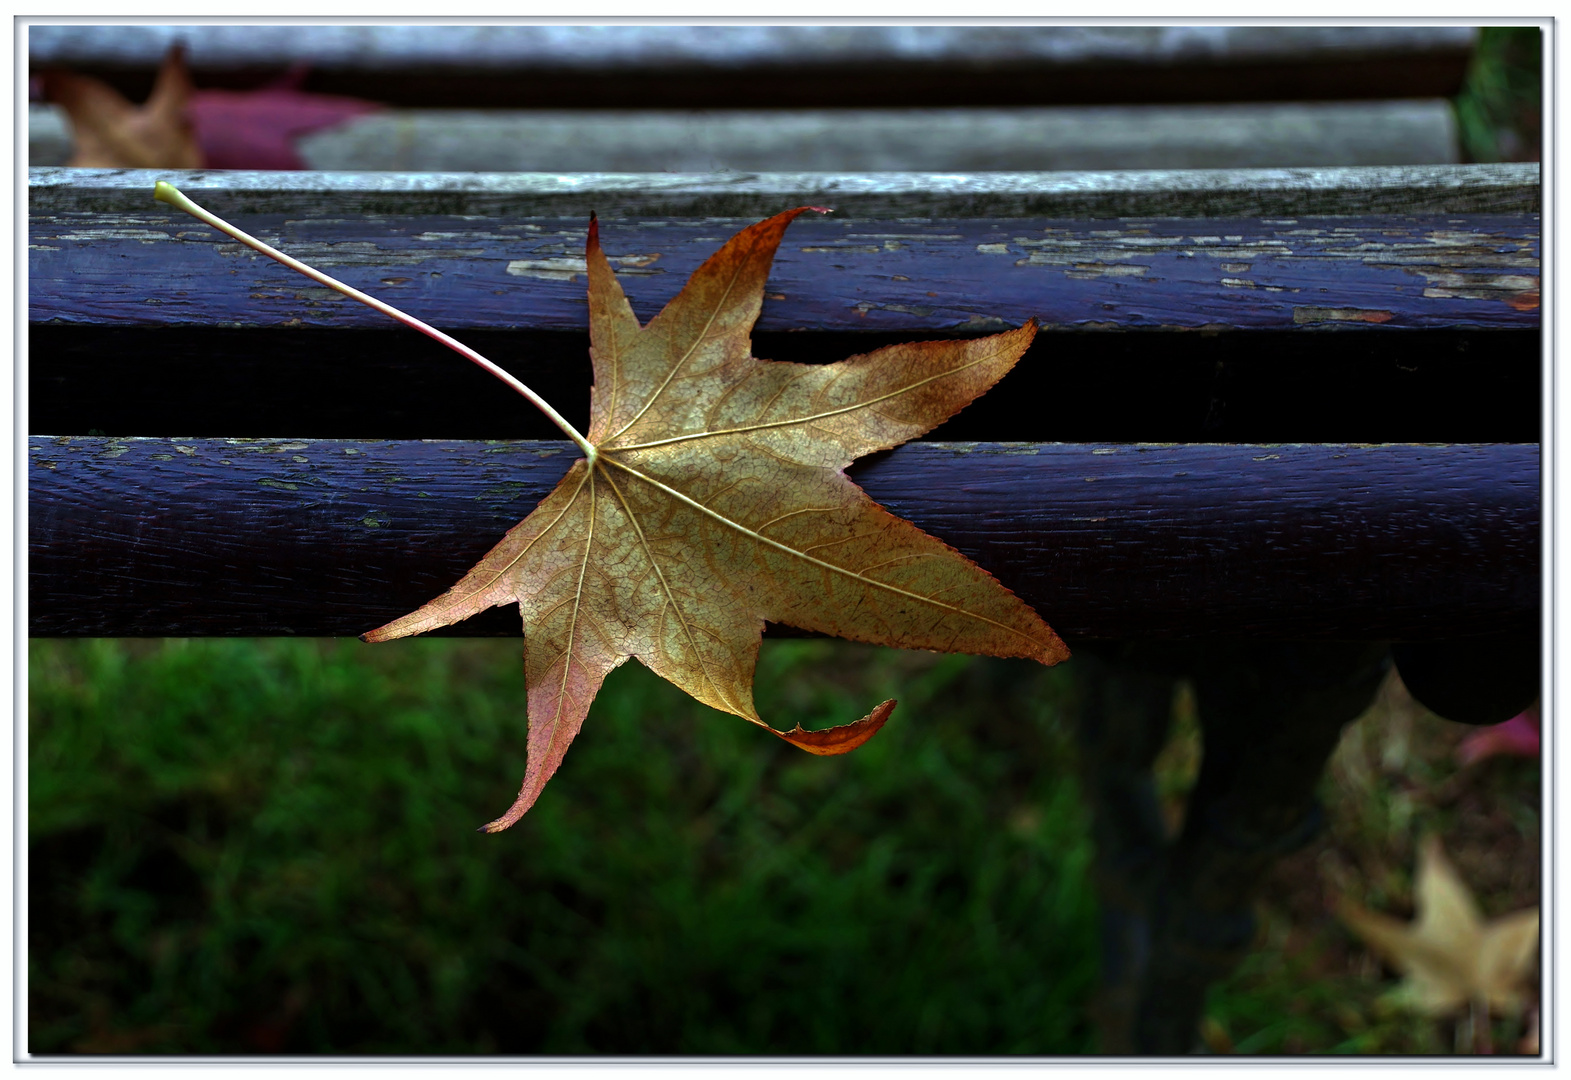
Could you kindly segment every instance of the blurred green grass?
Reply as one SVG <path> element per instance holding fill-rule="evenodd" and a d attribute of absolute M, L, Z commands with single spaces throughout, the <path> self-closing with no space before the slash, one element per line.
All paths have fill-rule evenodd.
<path fill-rule="evenodd" d="M 523 669 L 516 641 L 431 639 L 368 647 L 354 641 L 31 641 L 29 654 L 29 1042 L 32 1053 L 1079 1055 L 1095 1050 L 1089 1019 L 1097 950 L 1089 829 L 1076 778 L 1074 669 L 811 640 L 765 641 L 756 689 L 763 715 L 812 727 L 846 721 L 888 696 L 902 701 L 889 725 L 869 745 L 843 758 L 814 758 L 699 704 L 632 663 L 612 675 L 558 776 L 522 823 L 497 837 L 473 831 L 507 805 L 524 769 Z M 1539 762 L 1496 758 L 1459 769 L 1454 750 L 1469 729 L 1426 713 L 1392 679 L 1371 710 L 1346 731 L 1322 784 L 1330 828 L 1279 865 L 1265 886 L 1256 948 L 1233 976 L 1211 989 L 1204 1035 L 1216 1053 L 1453 1053 L 1454 1024 L 1385 1008 L 1394 980 L 1333 916 L 1343 895 L 1401 917 L 1411 912 L 1415 840 L 1437 831 L 1489 917 L 1538 903 Z M 1173 823 L 1198 765 L 1201 735 L 1194 698 L 1181 684 L 1174 698 L 1174 737 L 1157 762 L 1157 787 Z M 1525 1018 L 1499 1017 L 1495 1045 L 1517 1048 Z"/>
<path fill-rule="evenodd" d="M 632 662 L 613 675 L 547 795 L 516 828 L 495 837 L 473 831 L 508 804 L 524 770 L 523 682 L 517 642 L 419 640 L 372 648 L 353 641 L 32 641 L 30 647 L 30 1049 L 35 1053 L 1074 1054 L 1090 1049 L 1084 1010 L 1096 969 L 1088 830 L 1075 782 L 1062 673 L 1029 665 L 798 640 L 765 643 L 760 666 L 760 709 L 780 719 L 843 723 L 888 696 L 902 699 L 891 723 L 869 746 L 843 758 L 814 758 L 692 701 Z"/>

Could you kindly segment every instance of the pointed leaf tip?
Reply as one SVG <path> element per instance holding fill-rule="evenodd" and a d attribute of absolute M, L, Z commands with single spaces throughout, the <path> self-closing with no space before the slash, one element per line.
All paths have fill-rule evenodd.
<path fill-rule="evenodd" d="M 777 736 L 812 754 L 826 756 L 845 754 L 860 747 L 877 734 L 894 710 L 897 701 L 892 699 L 881 703 L 867 716 L 851 723 L 817 731 L 805 731 L 800 724 L 789 732 L 773 731 Z"/>

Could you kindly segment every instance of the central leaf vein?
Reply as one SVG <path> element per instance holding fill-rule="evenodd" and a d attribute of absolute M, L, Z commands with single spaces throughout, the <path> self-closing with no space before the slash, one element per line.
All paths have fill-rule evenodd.
<path fill-rule="evenodd" d="M 648 442 L 615 447 L 619 451 L 642 450 L 694 440 L 744 434 L 770 429 L 809 424 L 862 409 L 871 408 L 881 403 L 911 392 L 937 380 L 956 375 L 1005 353 L 1003 348 L 965 364 L 925 378 L 868 400 L 804 416 L 740 426 L 716 431 L 700 431 Z"/>
<path fill-rule="evenodd" d="M 589 488 L 588 523 L 584 541 L 584 548 L 574 598 L 572 604 L 561 680 L 558 690 L 551 742 L 553 747 L 561 728 L 554 722 L 560 719 L 566 698 L 568 681 L 572 667 L 579 617 L 582 610 L 584 586 L 593 548 L 597 520 L 594 478 L 594 469 L 586 469 L 586 478 L 575 494 L 575 499 L 586 483 Z"/>
<path fill-rule="evenodd" d="M 997 627 L 1034 644 L 1040 644 L 1035 638 L 1007 624 L 924 595 L 889 584 L 807 554 L 770 538 L 731 519 L 657 479 L 606 453 L 601 459 L 727 527 L 756 541 L 830 572 L 862 582 L 872 587 Z M 621 492 L 613 485 L 621 499 Z"/>
<path fill-rule="evenodd" d="M 716 319 L 724 308 L 745 266 L 745 262 L 738 262 L 718 301 L 714 304 L 701 329 L 681 357 L 672 365 L 665 378 L 634 417 L 611 438 L 619 437 L 632 427 L 649 410 L 665 391 L 676 375 L 691 357 L 698 347 L 706 341 Z"/>
<path fill-rule="evenodd" d="M 694 637 L 693 629 L 674 591 L 667 580 L 658 558 L 653 550 L 633 509 L 608 472 L 604 474 L 605 480 L 617 499 L 632 526 L 644 552 L 659 581 L 667 603 L 674 612 L 689 646 L 700 667 L 704 677 L 717 696 L 734 713 L 757 723 L 762 723 L 731 700 L 729 696 L 717 683 L 710 673 L 710 665 Z"/>

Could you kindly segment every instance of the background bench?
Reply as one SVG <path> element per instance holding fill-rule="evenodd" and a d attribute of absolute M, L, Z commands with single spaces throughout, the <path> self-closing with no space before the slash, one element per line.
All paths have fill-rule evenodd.
<path fill-rule="evenodd" d="M 296 62 L 311 66 L 307 89 L 421 107 L 726 108 L 873 105 L 1036 105 L 1210 101 L 1316 100 L 1445 97 L 1459 89 L 1479 32 L 1471 27 L 707 26 L 316 26 L 308 36 L 286 26 L 66 26 L 31 26 L 28 55 L 35 66 L 62 65 L 105 78 L 134 98 L 145 97 L 157 66 L 172 43 L 187 42 L 200 85 L 244 89 Z"/>
<path fill-rule="evenodd" d="M 302 90 L 380 102 L 383 108 L 298 138 L 299 169 L 363 171 L 933 171 L 1218 168 L 1452 163 L 1462 159 L 1456 120 L 1446 99 L 1459 89 L 1478 31 L 1464 27 L 1353 28 L 1127 27 L 708 27 L 686 30 L 657 27 L 315 27 L 309 41 L 286 27 L 73 27 L 36 27 L 29 43 L 35 66 L 66 66 L 104 79 L 135 100 L 145 98 L 166 49 L 184 43 L 199 87 L 220 92 L 268 85 L 290 69 Z M 37 103 L 30 122 L 33 164 L 63 164 L 69 153 L 69 128 L 57 107 Z M 279 167 L 236 160 L 224 168 Z"/>

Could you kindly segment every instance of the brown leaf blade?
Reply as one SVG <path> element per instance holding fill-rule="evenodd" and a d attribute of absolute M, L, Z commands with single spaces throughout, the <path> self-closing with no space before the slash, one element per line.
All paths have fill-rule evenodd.
<path fill-rule="evenodd" d="M 1035 324 L 980 340 L 899 345 L 825 366 L 768 362 L 751 356 L 750 331 L 759 313 L 769 267 L 788 224 L 810 208 L 796 208 L 745 229 L 707 260 L 678 295 L 646 326 L 639 325 L 591 226 L 587 243 L 594 387 L 588 438 L 594 454 L 576 463 L 555 490 L 450 591 L 365 637 L 378 642 L 447 625 L 494 605 L 517 601 L 523 618 L 529 706 L 529 764 L 517 801 L 486 830 L 505 829 L 527 810 L 562 760 L 606 674 L 631 656 L 701 701 L 765 727 L 752 702 L 752 680 L 764 623 L 769 620 L 871 643 L 1059 662 L 1069 651 L 1033 610 L 965 556 L 873 503 L 842 471 L 857 456 L 899 444 L 940 424 L 1004 376 L 1034 339 Z M 892 700 L 855 723 L 818 732 L 767 730 L 816 755 L 845 753 L 876 735 L 894 708 Z"/>
<path fill-rule="evenodd" d="M 187 109 L 194 88 L 178 45 L 165 56 L 148 101 L 140 106 L 133 105 L 110 85 L 98 79 L 62 70 L 51 70 L 40 73 L 45 98 L 63 107 L 70 118 L 73 137 L 73 154 L 68 164 L 74 167 L 104 167 L 200 169 L 205 165 Z"/>
<path fill-rule="evenodd" d="M 637 429 L 645 441 L 669 433 L 682 436 L 713 399 L 724 392 L 727 377 L 750 367 L 750 331 L 762 307 L 763 289 L 773 257 L 788 224 L 812 207 L 795 208 L 742 230 L 700 266 L 677 296 L 645 326 L 640 328 L 600 245 L 596 223 L 592 223 L 586 246 L 591 298 L 591 348 L 595 379 L 588 438 L 597 445 Z"/>

